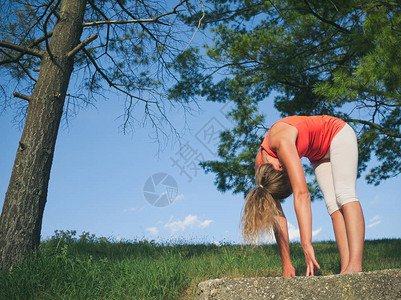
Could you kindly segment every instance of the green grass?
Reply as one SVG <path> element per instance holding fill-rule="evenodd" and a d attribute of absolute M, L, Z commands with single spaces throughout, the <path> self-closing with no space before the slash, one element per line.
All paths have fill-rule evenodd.
<path fill-rule="evenodd" d="M 11 272 L 5 271 L 0 272 L 0 299 L 149 299 L 191 299 L 197 283 L 201 281 L 214 278 L 231 277 L 281 276 L 281 263 L 276 245 L 253 246 L 200 244 L 158 244 L 146 241 L 128 242 L 111 242 L 103 238 L 99 239 L 85 233 L 79 238 L 75 238 L 75 232 L 57 232 L 55 237 L 42 243 L 39 250 L 31 259 L 13 268 Z M 401 240 L 397 239 L 366 241 L 364 256 L 364 271 L 368 271 L 392 268 L 401 268 Z M 314 244 L 317 259 L 321 267 L 320 275 L 337 274 L 340 268 L 338 251 L 334 242 L 320 242 Z M 303 253 L 300 244 L 291 244 L 292 260 L 298 275 L 303 275 L 305 270 Z"/>

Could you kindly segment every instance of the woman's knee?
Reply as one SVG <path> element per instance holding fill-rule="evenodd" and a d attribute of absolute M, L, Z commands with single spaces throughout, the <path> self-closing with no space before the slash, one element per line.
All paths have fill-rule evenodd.
<path fill-rule="evenodd" d="M 341 208 L 346 204 L 352 202 L 359 202 L 359 200 L 357 196 L 355 195 L 339 195 L 341 196 L 337 197 L 337 203 L 340 208 Z"/>

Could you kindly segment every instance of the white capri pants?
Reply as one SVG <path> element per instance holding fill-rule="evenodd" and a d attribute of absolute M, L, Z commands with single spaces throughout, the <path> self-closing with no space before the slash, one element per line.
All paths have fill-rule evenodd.
<path fill-rule="evenodd" d="M 358 149 L 356 136 L 352 127 L 346 124 L 337 134 L 333 139 L 327 155 L 321 160 L 313 165 L 318 184 L 323 194 L 329 215 L 342 208 L 344 204 L 355 201 L 359 201 L 356 192 L 356 184 L 358 160 Z"/>

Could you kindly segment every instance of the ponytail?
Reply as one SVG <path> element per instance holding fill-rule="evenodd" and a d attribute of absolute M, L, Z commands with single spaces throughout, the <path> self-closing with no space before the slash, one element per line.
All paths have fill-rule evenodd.
<path fill-rule="evenodd" d="M 276 225 L 276 219 L 281 213 L 278 207 L 278 202 L 288 197 L 292 192 L 291 185 L 286 171 L 276 171 L 271 164 L 263 164 L 258 169 L 256 175 L 256 180 L 257 186 L 250 190 L 247 196 L 241 221 L 244 241 L 257 242 L 264 233 L 270 234 Z"/>

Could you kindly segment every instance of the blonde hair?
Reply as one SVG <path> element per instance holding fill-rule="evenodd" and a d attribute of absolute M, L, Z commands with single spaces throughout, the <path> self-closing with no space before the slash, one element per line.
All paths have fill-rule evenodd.
<path fill-rule="evenodd" d="M 261 236 L 264 233 L 270 234 L 276 225 L 276 217 L 280 215 L 280 211 L 278 207 L 278 202 L 288 197 L 292 192 L 290 181 L 287 173 L 285 170 L 281 171 L 275 170 L 271 164 L 263 164 L 256 170 L 256 182 L 257 186 L 250 190 L 246 198 L 243 214 L 241 222 L 242 226 L 242 233 L 245 241 L 256 242 Z"/>

